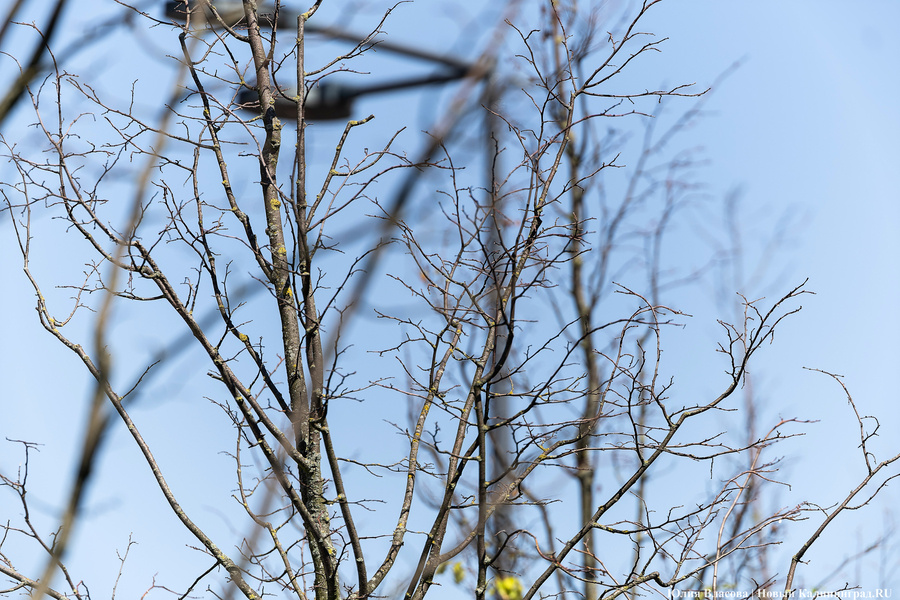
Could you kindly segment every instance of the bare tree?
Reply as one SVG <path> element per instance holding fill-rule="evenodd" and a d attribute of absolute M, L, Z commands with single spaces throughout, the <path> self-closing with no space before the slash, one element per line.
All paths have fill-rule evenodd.
<path fill-rule="evenodd" d="M 237 11 L 205 1 L 174 5 L 166 18 L 135 5 L 132 18 L 168 44 L 174 86 L 164 92 L 165 110 L 143 110 L 139 78 L 128 99 L 62 67 L 48 40 L 49 77 L 20 77 L 33 109 L 36 134 L 25 145 L 3 135 L 9 175 L 0 188 L 43 328 L 80 359 L 95 383 L 77 474 L 58 530 L 45 532 L 32 521 L 27 485 L 36 444 L 23 440 L 24 467 L 1 481 L 17 502 L 20 521 L 5 523 L 2 544 L 32 544 L 46 555 L 44 571 L 32 573 L 4 548 L 0 569 L 12 587 L 38 596 L 90 598 L 89 587 L 67 567 L 67 551 L 106 432 L 123 422 L 163 499 L 210 565 L 187 581 L 149 582 L 146 588 L 185 597 L 215 597 L 425 598 L 449 565 L 466 594 L 510 600 L 666 595 L 680 589 L 794 589 L 805 552 L 841 512 L 864 505 L 895 476 L 899 455 L 878 461 L 865 445 L 874 433 L 854 403 L 866 473 L 842 504 L 824 511 L 821 527 L 779 568 L 771 551 L 791 522 L 811 518 L 811 504 L 765 510 L 759 491 L 781 482 L 773 446 L 802 432 L 801 420 L 759 421 L 747 369 L 808 292 L 802 283 L 770 299 L 741 295 L 737 314 L 722 320 L 718 362 L 703 366 L 704 386 L 683 382 L 667 361 L 689 316 L 668 300 L 671 290 L 701 284 L 709 274 L 701 257 L 670 256 L 668 241 L 699 200 L 698 154 L 672 149 L 680 131 L 700 114 L 705 90 L 693 85 L 634 88 L 622 75 L 646 67 L 665 40 L 642 31 L 643 18 L 662 0 L 635 2 L 618 18 L 574 4 L 508 2 L 478 37 L 483 49 L 469 61 L 445 60 L 419 49 L 408 53 L 451 69 L 419 78 L 422 84 L 458 82 L 418 153 L 404 149 L 405 133 L 377 129 L 374 115 L 346 121 L 327 154 L 308 143 L 308 129 L 331 92 L 344 112 L 359 92 L 332 82 L 355 75 L 384 41 L 394 6 L 363 35 L 317 25 L 321 1 L 298 13 L 286 2 L 266 8 L 245 0 Z M 193 427 L 221 430 L 219 451 L 234 460 L 230 495 L 207 498 L 227 516 L 224 530 L 190 508 L 196 498 L 212 496 L 201 479 L 170 485 L 177 468 L 158 459 L 161 448 L 196 462 L 187 441 L 153 431 L 132 410 L 173 355 L 181 351 L 205 371 L 217 416 Z M 45 258 L 59 251 L 42 232 L 48 215 L 63 221 L 66 251 L 85 264 L 76 278 Z M 132 335 L 165 329 L 174 341 L 154 353 L 136 352 Z M 352 41 L 338 56 L 309 55 L 311 34 Z M 409 88 L 411 80 L 373 84 L 371 92 Z M 353 414 L 364 409 L 380 419 L 362 424 Z M 667 472 L 693 484 L 679 488 L 664 479 Z M 85 322 L 94 339 L 78 339 Z M 174 404 L 169 419 L 185 420 Z"/>

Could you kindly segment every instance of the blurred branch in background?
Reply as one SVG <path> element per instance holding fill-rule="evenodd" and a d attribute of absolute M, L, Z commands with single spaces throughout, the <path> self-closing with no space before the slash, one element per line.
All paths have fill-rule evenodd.
<path fill-rule="evenodd" d="M 19 73 L 12 82 L 8 84 L 0 102 L 0 125 L 4 122 L 15 105 L 23 95 L 28 84 L 37 77 L 41 70 L 42 62 L 47 54 L 51 43 L 57 31 L 67 0 L 57 0 L 51 13 L 43 26 L 35 28 L 40 37 L 27 61 L 20 65 Z M 14 22 L 23 3 L 22 0 L 16 0 L 9 10 L 0 32 L 0 48 L 4 47 L 10 24 Z"/>

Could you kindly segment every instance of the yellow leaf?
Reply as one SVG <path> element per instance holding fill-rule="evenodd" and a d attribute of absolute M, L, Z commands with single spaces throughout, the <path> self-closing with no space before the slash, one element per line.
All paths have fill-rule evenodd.
<path fill-rule="evenodd" d="M 453 566 L 453 571 L 454 581 L 458 584 L 462 582 L 465 576 L 465 571 L 463 566 L 461 562 L 456 562 Z"/>
<path fill-rule="evenodd" d="M 495 582 L 497 595 L 502 600 L 521 600 L 523 595 L 523 587 L 521 581 L 515 576 L 499 577 Z"/>

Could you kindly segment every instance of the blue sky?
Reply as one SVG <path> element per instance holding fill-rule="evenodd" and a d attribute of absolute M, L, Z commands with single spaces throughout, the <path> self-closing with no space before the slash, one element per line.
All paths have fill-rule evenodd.
<path fill-rule="evenodd" d="M 792 320 L 765 354 L 754 376 L 771 415 L 816 420 L 806 436 L 785 447 L 791 479 L 796 482 L 783 503 L 809 497 L 824 506 L 834 503 L 863 473 L 854 441 L 856 428 L 839 386 L 823 375 L 802 370 L 804 365 L 841 374 L 863 413 L 878 415 L 884 432 L 874 446 L 880 459 L 898 451 L 895 433 L 900 425 L 896 394 L 888 380 L 900 364 L 899 327 L 890 307 L 900 295 L 900 108 L 900 81 L 895 62 L 900 53 L 900 2 L 881 0 L 851 3 L 826 0 L 776 1 L 671 0 L 654 9 L 643 28 L 670 39 L 637 75 L 649 86 L 690 80 L 705 88 L 738 59 L 742 64 L 716 91 L 707 108 L 710 114 L 688 134 L 712 159 L 704 173 L 710 194 L 722 196 L 741 186 L 748 228 L 766 238 L 776 217 L 786 210 L 795 217 L 772 267 L 785 276 L 777 290 L 808 277 L 815 296 L 805 297 L 803 312 Z M 30 291 L 18 265 L 9 222 L 0 220 L 0 277 L 6 284 L 0 307 L 8 317 L 0 357 L 0 369 L 7 384 L 0 436 L 48 443 L 36 464 L 35 483 L 46 499 L 46 514 L 53 514 L 53 492 L 68 475 L 68 462 L 79 441 L 76 434 L 90 388 L 74 356 L 56 343 L 37 325 Z M 116 483 L 138 457 L 120 430 L 112 436 L 99 476 L 108 487 L 92 496 L 89 513 L 119 518 L 116 508 L 152 495 L 155 489 L 142 476 L 127 477 L 127 487 Z M 440 51 L 449 46 L 464 55 L 467 49 L 454 46 L 462 20 L 450 7 L 438 21 L 449 25 L 432 29 L 414 25 L 433 18 L 433 5 L 422 2 L 401 6 L 387 28 L 394 39 Z M 881 527 L 882 511 L 900 498 L 891 487 L 873 511 L 846 515 L 814 555 L 812 569 L 827 569 Z M 101 549 L 111 563 L 111 548 L 122 548 L 130 527 L 148 548 L 175 529 L 154 524 L 158 508 L 147 507 L 147 523 L 137 526 L 125 521 L 110 528 L 103 540 L 80 540 Z M 179 394 L 198 394 L 185 370 L 173 368 L 162 403 L 177 403 Z M 714 306 L 697 312 L 692 322 L 701 338 L 715 335 Z M 5 470 L 20 459 L 14 446 L 7 444 L 0 453 L 0 464 Z M 879 565 L 867 559 L 862 575 L 868 587 L 875 587 Z M 360 103 L 360 112 L 386 110 L 380 99 Z M 159 429 L 176 438 L 190 434 L 163 421 Z M 349 26 L 362 30 L 368 12 L 360 11 Z M 796 537 L 818 524 L 814 517 L 798 528 Z M 110 64 L 127 72 L 127 53 Z M 428 108 L 417 107 L 419 119 L 427 123 Z M 106 7 L 107 2 L 82 2 L 76 6 Z M 165 417 L 150 410 L 143 417 L 149 421 Z M 0 499 L 0 515 L 8 511 L 6 495 Z M 227 474 L 229 465 L 224 460 L 216 466 Z M 109 566 L 100 581 L 111 582 Z M 197 438 L 197 450 L 201 453 L 205 440 Z M 192 470 L 175 477 L 192 478 Z M 165 436 L 158 441 L 165 454 Z M 138 352 L 145 340 L 134 342 Z"/>
<path fill-rule="evenodd" d="M 834 2 L 682 2 L 663 5 L 652 28 L 671 37 L 662 58 L 677 76 L 688 76 L 702 84 L 737 59 L 743 59 L 740 69 L 727 80 L 710 103 L 715 115 L 699 125 L 697 134 L 713 156 L 712 185 L 723 191 L 734 185 L 742 185 L 748 213 L 766 216 L 791 208 L 798 216 L 778 260 L 787 268 L 788 282 L 809 278 L 809 288 L 818 295 L 804 299 L 802 314 L 781 334 L 757 373 L 777 404 L 768 406 L 781 415 L 820 420 L 797 446 L 791 468 L 798 481 L 788 499 L 810 492 L 823 506 L 838 500 L 840 490 L 863 473 L 860 455 L 851 441 L 856 425 L 836 383 L 821 375 L 800 370 L 805 366 L 841 374 L 863 413 L 877 415 L 882 425 L 878 458 L 895 454 L 900 415 L 889 378 L 900 358 L 896 341 L 900 328 L 887 308 L 900 292 L 900 170 L 896 166 L 900 160 L 900 115 L 895 100 L 900 87 L 894 59 L 900 55 L 900 39 L 890 24 L 900 19 L 900 4 L 885 1 L 849 4 Z M 867 514 L 848 515 L 814 557 L 818 565 L 859 544 L 860 533 L 884 530 L 879 509 Z M 890 490 L 882 507 L 896 506 L 897 490 Z"/>

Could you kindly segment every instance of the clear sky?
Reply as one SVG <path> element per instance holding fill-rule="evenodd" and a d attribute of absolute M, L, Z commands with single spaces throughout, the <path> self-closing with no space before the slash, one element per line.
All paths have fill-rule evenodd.
<path fill-rule="evenodd" d="M 896 453 L 900 412 L 889 378 L 897 369 L 900 353 L 896 341 L 900 328 L 889 307 L 900 294 L 900 148 L 900 113 L 896 100 L 900 84 L 895 62 L 900 53 L 900 38 L 889 24 L 900 20 L 900 4 L 893 2 L 688 2 L 666 4 L 651 28 L 671 37 L 663 58 L 677 76 L 686 77 L 697 65 L 703 71 L 692 78 L 703 83 L 737 59 L 744 59 L 740 68 L 724 83 L 710 104 L 715 113 L 699 126 L 697 134 L 714 158 L 712 184 L 723 192 L 731 186 L 742 185 L 748 215 L 769 217 L 787 209 L 797 214 L 783 248 L 774 261 L 786 266 L 787 282 L 809 278 L 809 288 L 818 294 L 803 301 L 804 310 L 778 338 L 758 375 L 771 395 L 770 409 L 782 415 L 821 420 L 799 444 L 791 466 L 800 483 L 787 498 L 797 498 L 810 491 L 822 506 L 838 501 L 838 492 L 863 473 L 860 455 L 852 441 L 856 425 L 836 383 L 821 375 L 800 370 L 804 365 L 841 374 L 863 413 L 877 415 L 882 424 L 878 458 Z M 871 534 L 886 530 L 882 512 L 900 500 L 896 489 L 890 490 L 880 510 L 849 516 L 814 558 L 824 562 L 860 546 L 861 531 Z M 887 573 L 896 568 L 897 545 L 893 546 Z M 865 563 L 871 567 L 879 557 L 870 557 Z"/>
<path fill-rule="evenodd" d="M 900 1 L 878 0 L 851 3 L 832 0 L 670 0 L 657 7 L 642 27 L 670 39 L 638 75 L 650 86 L 691 80 L 705 88 L 738 59 L 742 64 L 716 89 L 707 107 L 709 114 L 689 134 L 712 159 L 706 177 L 711 195 L 722 196 L 740 186 L 748 230 L 767 240 L 782 213 L 790 216 L 784 242 L 771 260 L 771 272 L 783 275 L 765 291 L 772 294 L 807 278 L 815 296 L 805 297 L 803 311 L 784 328 L 753 374 L 771 415 L 816 420 L 805 437 L 784 448 L 794 488 L 783 496 L 785 506 L 805 497 L 827 507 L 863 475 L 852 415 L 839 387 L 830 378 L 801 368 L 818 368 L 841 374 L 863 413 L 879 416 L 882 434 L 873 446 L 879 459 L 898 452 L 900 413 L 893 378 L 900 360 L 900 328 L 891 308 L 900 294 L 900 76 L 896 63 L 900 53 Z M 5 383 L 0 438 L 29 439 L 47 444 L 32 468 L 43 470 L 34 480 L 46 515 L 58 508 L 52 492 L 69 477 L 70 457 L 80 443 L 76 432 L 91 388 L 77 360 L 39 327 L 6 215 L 0 217 L 0 278 L 4 283 L 0 309 L 6 317 L 0 347 L 0 369 Z M 100 489 L 89 498 L 89 514 L 119 516 L 118 508 L 155 492 L 145 478 L 126 474 L 139 459 L 122 431 L 116 431 L 97 476 Z M 891 487 L 873 510 L 846 515 L 811 557 L 822 574 L 883 529 L 884 512 L 899 503 L 900 493 Z M 436 22 L 457 24 L 432 31 L 420 25 L 436 8 L 422 0 L 400 7 L 386 28 L 394 41 L 420 45 L 438 52 L 450 46 L 464 58 L 470 49 L 453 46 L 464 21 L 448 8 Z M 124 521 L 100 539 L 79 540 L 106 553 L 104 585 L 112 581 L 110 548 L 123 548 L 128 532 L 134 529 L 141 545 L 152 546 L 156 537 L 171 535 L 171 529 L 155 526 L 151 509 L 143 526 Z M 884 582 L 897 585 L 898 543 L 895 538 L 891 555 L 867 557 L 860 573 L 870 589 Z M 77 0 L 67 16 L 75 31 L 84 23 L 85 7 L 109 8 L 109 2 Z M 163 403 L 177 403 L 179 394 L 195 393 L 191 383 L 179 383 L 175 367 Z M 0 465 L 5 471 L 20 460 L 17 446 L 0 441 Z M 713 313 L 695 316 L 697 328 L 715 335 Z M 348 26 L 361 31 L 374 11 L 357 13 Z M 793 542 L 819 523 L 814 516 L 797 528 Z M 379 111 L 378 99 L 361 103 L 361 112 Z M 89 68 L 101 58 L 88 52 L 79 67 Z M 0 517 L 11 509 L 9 495 L 0 496 Z M 326 0 L 323 10 L 330 20 L 340 11 Z M 6 137 L 25 134 L 13 124 L 4 127 Z M 146 420 L 165 417 L 148 410 Z M 188 435 L 172 427 L 170 435 Z"/>

